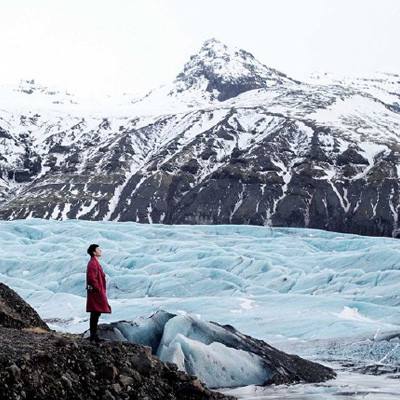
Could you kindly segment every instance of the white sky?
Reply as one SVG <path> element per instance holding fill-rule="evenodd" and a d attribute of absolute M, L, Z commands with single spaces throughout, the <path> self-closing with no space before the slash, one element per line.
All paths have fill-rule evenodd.
<path fill-rule="evenodd" d="M 252 53 L 258 60 L 291 76 L 299 78 L 313 71 L 329 71 L 343 73 L 367 73 L 375 70 L 400 73 L 400 0 L 392 0 L 171 0 L 0 0 L 0 84 L 34 78 L 40 83 L 59 86 L 76 93 L 117 92 L 136 92 L 150 89 L 174 78 L 191 54 L 196 53 L 204 40 L 214 37 L 229 45 L 240 47 Z"/>

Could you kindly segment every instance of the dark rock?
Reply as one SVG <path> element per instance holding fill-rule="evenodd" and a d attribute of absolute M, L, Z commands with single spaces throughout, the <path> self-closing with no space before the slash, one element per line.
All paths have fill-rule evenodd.
<path fill-rule="evenodd" d="M 148 355 L 149 354 L 145 354 L 143 355 L 136 355 L 131 358 L 131 365 L 133 369 L 137 370 L 140 374 L 145 375 L 149 375 L 153 367 L 151 359 Z"/>
<path fill-rule="evenodd" d="M 63 153 L 61 154 L 67 153 L 71 149 L 67 146 L 62 145 L 58 144 L 56 144 L 49 149 L 49 153 Z"/>
<path fill-rule="evenodd" d="M 135 379 L 133 377 L 120 374 L 119 379 L 121 383 L 123 386 L 127 386 L 132 385 L 135 381 Z"/>
<path fill-rule="evenodd" d="M 105 379 L 112 381 L 114 381 L 118 374 L 118 370 L 115 366 L 111 365 L 106 365 L 100 369 L 99 374 L 99 375 Z"/>
<path fill-rule="evenodd" d="M 353 148 L 349 148 L 337 157 L 337 164 L 341 166 L 347 165 L 350 164 L 358 164 L 369 165 L 368 160 L 361 156 L 359 152 L 357 152 L 357 150 Z"/>
<path fill-rule="evenodd" d="M 156 357 L 148 354 L 149 350 L 142 346 L 130 343 L 106 342 L 97 347 L 79 335 L 50 332 L 36 333 L 28 330 L 0 327 L 0 399 L 25 398 L 35 400 L 74 399 L 85 400 L 104 398 L 120 399 L 124 398 L 160 400 L 180 400 L 184 398 L 188 400 L 233 400 L 233 397 L 208 390 L 201 382 L 181 372 L 181 379 L 167 372 L 172 370 Z M 141 358 L 150 359 L 150 364 L 155 366 L 143 374 L 133 366 L 143 366 L 139 361 Z M 78 348 L 71 346 L 60 346 L 60 337 L 64 341 L 79 344 Z M 16 364 L 24 360 L 23 368 Z M 51 354 L 51 357 L 43 357 L 43 354 Z M 128 369 L 127 364 L 132 365 Z M 119 371 L 125 372 L 119 375 Z"/>
<path fill-rule="evenodd" d="M 20 329 L 23 328 L 37 328 L 49 331 L 50 329 L 33 308 L 26 302 L 13 290 L 6 285 L 0 282 L 0 326 L 16 328 Z"/>
<path fill-rule="evenodd" d="M 19 367 L 15 364 L 12 364 L 11 366 L 7 368 L 7 370 L 10 374 L 14 381 L 18 381 L 21 375 L 21 371 Z"/>
<path fill-rule="evenodd" d="M 181 379 L 175 374 L 171 374 L 171 367 L 163 363 L 156 357 L 152 355 L 151 347 L 128 343 L 108 342 L 95 346 L 79 335 L 51 331 L 32 308 L 11 289 L 0 282 L 0 399 L 16 399 L 43 400 L 66 399 L 88 400 L 101 398 L 114 399 L 136 399 L 175 400 L 182 399 L 181 393 L 185 392 L 188 400 L 200 400 L 233 399 L 233 397 L 210 391 L 204 385 L 181 372 Z"/>

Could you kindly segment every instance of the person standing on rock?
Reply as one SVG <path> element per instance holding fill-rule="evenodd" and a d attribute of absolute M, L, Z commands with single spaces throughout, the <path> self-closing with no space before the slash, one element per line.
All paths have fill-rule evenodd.
<path fill-rule="evenodd" d="M 86 306 L 86 311 L 90 313 L 90 341 L 94 341 L 97 343 L 101 341 L 97 334 L 97 327 L 99 318 L 102 313 L 111 313 L 111 307 L 108 302 L 106 292 L 106 285 L 105 274 L 99 262 L 98 258 L 101 257 L 102 251 L 98 244 L 91 244 L 86 252 L 90 255 L 90 259 L 87 265 L 86 278 L 87 299 Z"/>

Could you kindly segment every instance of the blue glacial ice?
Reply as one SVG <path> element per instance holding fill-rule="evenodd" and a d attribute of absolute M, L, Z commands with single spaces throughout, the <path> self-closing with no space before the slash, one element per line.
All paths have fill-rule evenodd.
<path fill-rule="evenodd" d="M 103 249 L 102 264 L 107 276 L 108 294 L 113 310 L 112 315 L 102 315 L 102 320 L 133 319 L 161 308 L 175 312 L 182 310 L 201 315 L 205 319 L 231 324 L 255 337 L 320 338 L 336 337 L 398 329 L 400 318 L 400 247 L 397 239 L 366 237 L 307 229 L 275 228 L 230 225 L 192 226 L 143 225 L 132 222 L 117 223 L 70 220 L 60 221 L 31 219 L 0 222 L 0 279 L 15 289 L 36 308 L 43 318 L 64 321 L 59 328 L 74 331 L 83 331 L 87 324 L 87 314 L 84 309 L 85 295 L 84 283 L 87 260 L 86 248 L 91 242 L 100 244 Z"/>
<path fill-rule="evenodd" d="M 179 315 L 167 321 L 157 354 L 161 360 L 173 362 L 182 370 L 197 376 L 211 388 L 220 387 L 232 387 L 263 383 L 269 376 L 261 358 L 255 354 L 239 349 L 229 347 L 212 338 L 224 334 L 221 328 L 212 325 L 194 316 L 184 315 Z"/>
<path fill-rule="evenodd" d="M 339 365 L 331 365 L 338 371 L 338 375 L 337 379 L 313 385 L 309 384 L 289 385 L 280 385 L 265 387 L 254 385 L 250 385 L 239 388 L 223 388 L 218 390 L 226 394 L 234 395 L 240 400 L 338 400 L 342 399 L 351 400 L 398 400 L 400 396 L 400 391 L 398 379 L 395 374 L 383 375 L 368 375 L 346 371 Z"/>
<path fill-rule="evenodd" d="M 101 316 L 99 323 L 133 319 L 162 309 L 178 314 L 191 313 L 204 319 L 231 325 L 251 336 L 262 339 L 284 350 L 296 349 L 310 355 L 309 343 L 329 345 L 353 338 L 369 340 L 400 331 L 400 241 L 389 238 L 377 238 L 308 229 L 280 228 L 234 225 L 150 225 L 127 222 L 28 219 L 11 221 L 0 221 L 0 280 L 13 288 L 33 306 L 52 328 L 72 332 L 84 332 L 88 326 L 88 315 L 85 311 L 85 271 L 88 258 L 86 250 L 90 243 L 97 243 L 103 248 L 103 256 L 100 261 L 106 273 L 108 296 L 114 313 Z M 190 345 L 175 337 L 176 348 Z M 359 347 L 354 354 L 364 354 Z"/>

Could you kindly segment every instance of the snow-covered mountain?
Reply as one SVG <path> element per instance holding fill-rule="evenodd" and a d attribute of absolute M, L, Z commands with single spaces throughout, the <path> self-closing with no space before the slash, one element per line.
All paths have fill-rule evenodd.
<path fill-rule="evenodd" d="M 246 51 L 228 47 L 214 39 L 205 42 L 199 52 L 190 58 L 174 81 L 151 91 L 142 97 L 124 96 L 93 101 L 41 86 L 33 81 L 22 82 L 20 87 L 0 87 L 0 219 L 34 218 L 81 219 L 187 224 L 246 224 L 307 227 L 374 235 L 399 236 L 400 118 L 400 77 L 391 73 L 364 78 L 337 78 L 325 75 L 313 76 L 303 83 L 262 64 Z"/>

